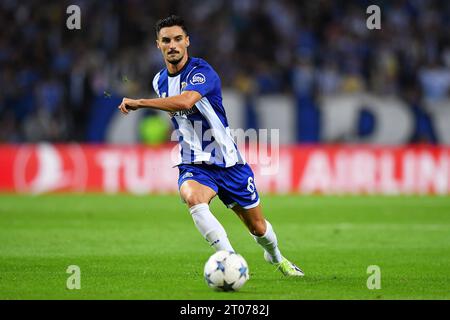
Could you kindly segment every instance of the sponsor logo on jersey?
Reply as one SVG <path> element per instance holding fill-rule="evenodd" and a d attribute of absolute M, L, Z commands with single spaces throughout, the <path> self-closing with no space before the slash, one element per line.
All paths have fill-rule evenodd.
<path fill-rule="evenodd" d="M 198 109 L 194 106 L 193 108 L 186 110 L 179 111 L 173 112 L 169 112 L 169 114 L 171 117 L 178 116 L 187 116 L 194 113 L 198 112 Z"/>
<path fill-rule="evenodd" d="M 190 81 L 190 83 L 193 85 L 202 84 L 206 82 L 206 77 L 201 73 L 195 73 Z"/>

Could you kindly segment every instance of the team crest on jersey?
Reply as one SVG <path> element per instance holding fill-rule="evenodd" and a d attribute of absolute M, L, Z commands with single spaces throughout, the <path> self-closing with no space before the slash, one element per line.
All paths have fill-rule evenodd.
<path fill-rule="evenodd" d="M 181 90 L 182 92 L 187 85 L 187 82 L 182 82 L 181 85 Z"/>
<path fill-rule="evenodd" d="M 190 81 L 191 84 L 194 85 L 198 84 L 202 84 L 206 82 L 206 77 L 201 73 L 195 73 Z"/>

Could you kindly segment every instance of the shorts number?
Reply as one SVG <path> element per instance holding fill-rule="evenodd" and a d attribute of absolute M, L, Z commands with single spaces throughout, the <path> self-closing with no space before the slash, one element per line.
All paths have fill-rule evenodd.
<path fill-rule="evenodd" d="M 248 180 L 247 190 L 251 193 L 255 192 L 255 188 L 254 181 L 252 177 L 249 177 Z"/>

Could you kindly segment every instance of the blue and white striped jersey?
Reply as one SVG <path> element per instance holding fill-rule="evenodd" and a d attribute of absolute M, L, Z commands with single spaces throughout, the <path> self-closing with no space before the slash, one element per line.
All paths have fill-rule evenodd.
<path fill-rule="evenodd" d="M 182 164 L 207 162 L 222 167 L 229 167 L 239 163 L 245 164 L 245 160 L 240 153 L 231 135 L 222 101 L 221 84 L 220 78 L 210 65 L 204 59 L 190 57 L 182 69 L 175 74 L 169 74 L 166 68 L 157 73 L 153 80 L 153 87 L 158 96 L 162 98 L 178 95 L 185 91 L 197 91 L 203 97 L 189 110 L 169 113 L 178 136 L 180 151 L 179 158 L 176 165 Z"/>

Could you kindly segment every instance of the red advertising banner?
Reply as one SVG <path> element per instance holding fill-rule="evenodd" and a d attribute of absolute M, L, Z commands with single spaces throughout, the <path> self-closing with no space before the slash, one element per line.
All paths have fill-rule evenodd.
<path fill-rule="evenodd" d="M 257 152 L 257 148 L 248 148 L 244 150 L 245 157 L 255 172 L 255 181 L 259 192 L 285 193 L 360 194 L 450 194 L 450 148 L 433 146 L 393 147 L 332 145 L 334 146 L 282 146 L 264 154 Z M 55 192 L 99 192 L 112 193 L 125 192 L 139 194 L 177 192 L 178 169 L 172 167 L 178 151 L 176 146 L 171 145 L 155 148 L 141 146 L 65 145 L 39 144 L 35 145 L 0 145 L 0 192 L 38 193 Z"/>

